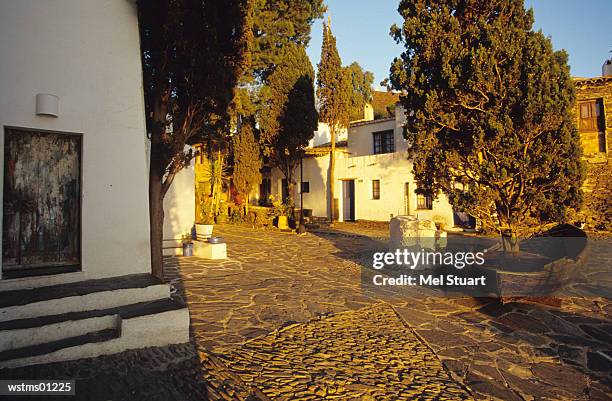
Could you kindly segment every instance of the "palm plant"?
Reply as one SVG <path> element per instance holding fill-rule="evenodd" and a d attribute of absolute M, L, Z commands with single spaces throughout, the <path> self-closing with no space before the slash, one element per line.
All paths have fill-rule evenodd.
<path fill-rule="evenodd" d="M 215 216 L 218 214 L 220 205 L 221 197 L 223 190 L 223 186 L 229 182 L 230 176 L 225 160 L 225 157 L 219 150 L 213 160 L 205 159 L 202 164 L 202 178 L 210 183 L 212 201 L 210 205 L 210 213 Z"/>

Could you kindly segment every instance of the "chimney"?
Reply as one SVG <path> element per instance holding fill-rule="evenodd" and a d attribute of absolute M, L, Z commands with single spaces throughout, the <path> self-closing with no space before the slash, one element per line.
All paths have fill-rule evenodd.
<path fill-rule="evenodd" d="M 373 107 L 370 103 L 366 103 L 364 107 L 364 121 L 370 121 L 374 120 L 374 111 Z"/>
<path fill-rule="evenodd" d="M 602 67 L 602 76 L 612 76 L 612 58 L 605 61 Z"/>

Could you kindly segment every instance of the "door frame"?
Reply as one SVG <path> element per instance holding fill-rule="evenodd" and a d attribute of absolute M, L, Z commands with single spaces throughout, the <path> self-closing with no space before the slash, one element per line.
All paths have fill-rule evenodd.
<path fill-rule="evenodd" d="M 3 137 L 2 162 L 2 175 L 4 180 L 5 147 L 6 143 L 7 131 L 20 131 L 26 133 L 33 133 L 52 134 L 70 136 L 78 138 L 79 166 L 79 192 L 78 196 L 79 206 L 79 222 L 77 230 L 78 236 L 78 245 L 76 250 L 78 257 L 78 264 L 68 265 L 62 265 L 46 267 L 37 267 L 25 268 L 18 270 L 5 270 L 4 264 L 2 259 L 0 259 L 0 280 L 17 278 L 32 277 L 78 272 L 82 271 L 83 259 L 83 187 L 84 159 L 84 133 L 78 132 L 52 130 L 20 126 L 4 125 L 2 132 Z M 4 231 L 4 209 L 2 212 L 2 231 Z M 1 196 L 4 201 L 4 188 Z"/>

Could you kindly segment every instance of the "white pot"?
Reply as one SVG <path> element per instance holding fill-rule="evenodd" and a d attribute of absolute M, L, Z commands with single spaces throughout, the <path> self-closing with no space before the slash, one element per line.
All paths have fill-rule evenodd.
<path fill-rule="evenodd" d="M 211 224 L 195 224 L 196 231 L 196 235 L 197 239 L 206 239 L 211 237 L 213 232 L 213 225 Z"/>

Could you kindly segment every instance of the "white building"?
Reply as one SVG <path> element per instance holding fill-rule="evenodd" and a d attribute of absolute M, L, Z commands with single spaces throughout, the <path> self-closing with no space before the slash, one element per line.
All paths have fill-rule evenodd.
<path fill-rule="evenodd" d="M 0 0 L 0 113 L 3 192 L 3 218 L 2 267 L 0 271 L 0 367 L 27 365 L 107 354 L 129 349 L 188 341 L 189 311 L 171 299 L 169 286 L 150 276 L 150 260 L 146 142 L 139 36 L 135 1 L 97 0 L 16 1 Z M 44 350 L 47 343 L 53 343 L 55 351 Z M 16 326 L 11 322 L 27 319 Z"/>
<path fill-rule="evenodd" d="M 187 167 L 178 172 L 174 178 L 171 186 L 164 198 L 164 210 L 163 241 L 164 255 L 182 255 L 182 241 L 185 236 L 190 236 L 195 220 L 196 197 L 195 192 L 195 161 L 192 160 L 191 164 Z"/>
<path fill-rule="evenodd" d="M 395 117 L 373 120 L 372 110 L 366 108 L 365 119 L 351 123 L 347 131 L 340 132 L 337 137 L 335 171 L 335 205 L 337 221 L 364 220 L 389 221 L 390 217 L 400 215 L 413 215 L 443 223 L 448 227 L 453 226 L 453 209 L 444 195 L 433 199 L 415 193 L 417 185 L 412 174 L 412 164 L 407 155 L 407 145 L 402 133 L 405 122 L 404 110 L 398 105 L 396 109 Z M 329 168 L 330 136 L 328 127 L 319 123 L 319 127 L 307 151 L 308 156 L 303 160 L 303 174 L 302 181 L 304 208 L 312 210 L 313 217 L 330 217 L 329 186 Z M 277 169 L 271 169 L 264 178 L 263 191 L 279 196 L 283 194 L 283 174 Z M 294 198 L 296 206 L 300 206 L 300 185 L 295 188 Z M 300 170 L 298 166 L 295 176 L 300 182 Z"/>

